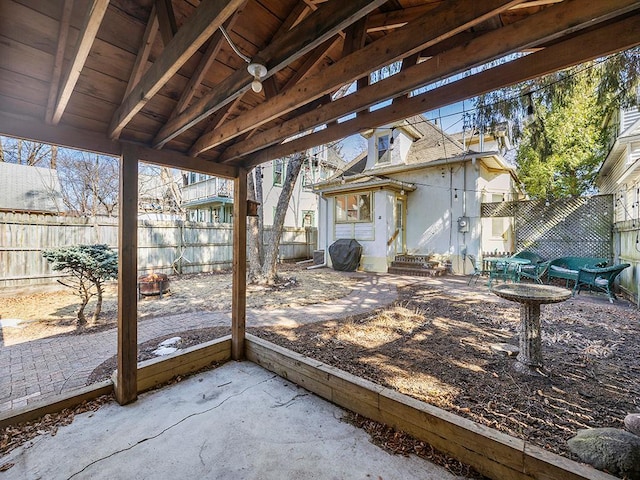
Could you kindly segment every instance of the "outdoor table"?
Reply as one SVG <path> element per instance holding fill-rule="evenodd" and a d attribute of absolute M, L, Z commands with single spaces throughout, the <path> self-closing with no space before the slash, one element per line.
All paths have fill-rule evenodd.
<path fill-rule="evenodd" d="M 508 300 L 520 303 L 519 351 L 516 360 L 515 369 L 523 373 L 535 373 L 535 369 L 543 367 L 540 321 L 540 305 L 562 302 L 570 298 L 572 294 L 570 290 L 556 286 L 535 284 L 503 284 L 490 289 L 494 294 Z"/>
<path fill-rule="evenodd" d="M 519 266 L 529 264 L 532 262 L 528 259 L 517 257 L 484 257 L 483 260 L 491 264 L 491 267 L 489 273 L 489 287 L 491 287 L 492 280 L 496 277 L 501 275 L 506 282 L 507 275 L 510 265 L 516 265 L 518 269 Z M 496 265 L 498 263 L 504 263 L 504 270 L 502 271 L 497 270 Z"/>

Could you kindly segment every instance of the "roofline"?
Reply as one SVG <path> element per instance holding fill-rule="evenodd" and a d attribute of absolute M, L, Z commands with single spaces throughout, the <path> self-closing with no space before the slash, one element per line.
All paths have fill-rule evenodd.
<path fill-rule="evenodd" d="M 355 183 L 352 181 L 356 179 L 348 176 L 349 180 L 337 185 L 328 185 L 324 188 L 314 186 L 314 191 L 323 194 L 340 194 L 338 193 L 357 191 L 370 190 L 374 188 L 382 188 L 387 187 L 391 190 L 395 190 L 399 191 L 403 190 L 408 191 L 414 191 L 417 189 L 416 185 L 411 183 L 398 181 L 393 179 L 386 178 L 372 177 L 372 180 L 359 183 Z"/>
<path fill-rule="evenodd" d="M 385 175 L 405 172 L 409 171 L 442 166 L 443 165 L 449 165 L 455 163 L 462 163 L 488 157 L 494 158 L 500 166 L 510 173 L 517 182 L 518 179 L 514 167 L 507 165 L 502 158 L 499 152 L 476 152 L 470 151 L 458 156 L 445 158 L 427 162 L 412 164 L 406 164 L 389 167 L 385 167 L 346 177 L 351 180 L 378 175 Z M 341 174 L 334 177 L 322 183 L 324 184 L 330 184 L 341 178 Z"/>

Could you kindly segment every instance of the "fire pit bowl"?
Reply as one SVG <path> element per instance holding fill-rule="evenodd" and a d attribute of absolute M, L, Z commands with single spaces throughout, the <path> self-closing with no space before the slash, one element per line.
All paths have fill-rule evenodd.
<path fill-rule="evenodd" d="M 146 296 L 159 296 L 161 299 L 163 294 L 169 292 L 169 280 L 166 274 L 151 273 L 147 275 L 138 276 L 138 291 L 139 297 Z"/>

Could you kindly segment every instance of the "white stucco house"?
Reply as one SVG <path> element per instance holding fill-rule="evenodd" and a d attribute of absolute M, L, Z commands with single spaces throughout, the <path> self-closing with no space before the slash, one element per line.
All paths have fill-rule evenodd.
<path fill-rule="evenodd" d="M 514 169 L 507 164 L 499 152 L 478 152 L 468 149 L 420 115 L 366 133 L 368 151 L 348 164 L 344 171 L 315 186 L 314 190 L 320 195 L 319 247 L 326 250 L 337 239 L 356 239 L 363 247 L 360 269 L 373 272 L 386 272 L 396 255 L 429 255 L 449 260 L 455 273 L 469 272 L 472 268 L 464 254 L 478 255 L 482 251 L 512 251 L 513 244 L 511 220 L 507 218 L 481 218 L 481 203 L 520 199 L 520 189 Z M 325 252 L 325 259 L 330 264 L 330 256 Z"/>
<path fill-rule="evenodd" d="M 612 130 L 609 152 L 598 173 L 596 184 L 601 194 L 612 194 L 614 198 L 613 220 L 614 240 L 614 263 L 629 263 L 633 266 L 624 270 L 619 276 L 620 286 L 629 293 L 637 297 L 640 290 L 640 134 L 640 108 L 634 107 L 616 112 L 608 122 Z"/>
<path fill-rule="evenodd" d="M 344 167 L 345 163 L 333 147 L 319 146 L 309 150 L 294 188 L 285 219 L 284 227 L 317 227 L 318 198 L 311 186 L 333 175 Z M 183 184 L 182 193 L 183 207 L 187 213 L 187 220 L 216 223 L 231 223 L 233 208 L 233 181 L 193 172 L 183 174 Z M 274 160 L 262 165 L 263 199 L 264 225 L 272 225 L 276 207 L 286 175 L 288 158 Z"/>

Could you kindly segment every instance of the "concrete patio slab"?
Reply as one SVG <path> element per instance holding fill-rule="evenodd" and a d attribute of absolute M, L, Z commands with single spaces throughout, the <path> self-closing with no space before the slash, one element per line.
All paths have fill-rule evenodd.
<path fill-rule="evenodd" d="M 78 415 L 72 424 L 60 428 L 55 436 L 43 435 L 0 458 L 0 465 L 12 463 L 12 467 L 0 474 L 0 479 L 116 479 L 125 478 L 148 479 L 200 478 L 215 479 L 361 479 L 446 480 L 456 478 L 445 470 L 415 456 L 405 457 L 390 454 L 372 444 L 365 432 L 341 421 L 344 411 L 297 386 L 250 362 L 229 362 L 217 369 L 194 376 L 168 387 L 141 395 L 136 403 L 123 407 L 114 403 L 103 406 L 97 412 Z"/>

